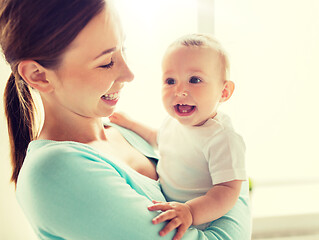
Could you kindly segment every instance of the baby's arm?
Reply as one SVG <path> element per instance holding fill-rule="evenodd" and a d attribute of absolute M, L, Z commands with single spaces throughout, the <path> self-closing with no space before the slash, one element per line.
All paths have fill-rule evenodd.
<path fill-rule="evenodd" d="M 148 209 L 152 211 L 156 211 L 160 210 L 164 212 L 153 219 L 153 223 L 156 224 L 169 220 L 171 221 L 161 230 L 160 235 L 164 236 L 175 228 L 179 229 L 174 237 L 174 240 L 180 239 L 190 225 L 198 225 L 216 220 L 226 214 L 235 204 L 239 196 L 241 189 L 241 181 L 234 180 L 229 182 L 218 184 L 213 187 L 203 196 L 190 200 L 185 203 L 169 202 L 159 202 L 153 201 L 154 205 L 150 206 Z"/>
<path fill-rule="evenodd" d="M 157 131 L 136 121 L 133 120 L 127 116 L 125 114 L 116 112 L 112 115 L 109 118 L 111 122 L 135 132 L 139 135 L 145 140 L 153 147 L 157 147 Z"/>
<path fill-rule="evenodd" d="M 186 203 L 190 208 L 192 214 L 193 220 L 193 225 L 197 225 L 212 221 L 217 219 L 226 214 L 235 204 L 239 196 L 241 188 L 242 181 L 238 180 L 227 182 L 214 185 L 205 195 L 191 200 L 186 202 Z"/>

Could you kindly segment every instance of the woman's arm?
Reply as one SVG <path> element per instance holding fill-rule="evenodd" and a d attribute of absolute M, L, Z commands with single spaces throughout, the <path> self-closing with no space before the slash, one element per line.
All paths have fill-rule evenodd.
<path fill-rule="evenodd" d="M 144 191 L 139 183 L 126 172 L 111 163 L 105 163 L 89 153 L 85 156 L 79 156 L 77 152 L 70 149 L 57 153 L 53 151 L 52 156 L 37 159 L 31 158 L 19 178 L 17 189 L 17 196 L 20 203 L 38 235 L 45 239 L 67 239 L 71 240 L 92 239 L 96 240 L 103 239 L 127 239 L 154 240 L 158 239 L 165 240 L 172 239 L 175 232 L 170 233 L 164 237 L 159 236 L 159 231 L 164 227 L 164 223 L 156 225 L 152 224 L 152 220 L 158 213 L 148 211 L 147 207 L 152 204 L 151 200 Z M 186 232 L 183 239 L 188 240 L 249 239 L 250 225 L 250 214 L 246 199 L 240 198 L 233 209 L 227 214 L 211 224 L 207 230 L 202 231 L 192 228 Z M 161 191 L 153 186 L 156 182 L 143 177 L 143 181 L 152 181 L 147 187 L 153 191 Z M 46 149 L 46 155 L 51 155 L 50 151 Z M 39 164 L 31 164 L 31 161 Z"/>
<path fill-rule="evenodd" d="M 121 239 L 160 239 L 159 233 L 159 227 L 152 224 L 151 219 L 155 217 L 156 213 L 148 211 L 147 206 L 152 203 L 147 197 L 142 195 L 142 188 L 122 170 L 111 164 L 102 162 L 89 154 L 83 157 L 71 149 L 67 149 L 59 153 L 53 152 L 50 157 L 50 148 L 43 159 L 28 159 L 39 162 L 39 164 L 29 164 L 20 177 L 17 189 L 17 196 L 20 203 L 38 235 L 43 239 L 93 240 L 108 239 L 114 240 Z M 172 236 L 163 239 L 171 239 Z"/>

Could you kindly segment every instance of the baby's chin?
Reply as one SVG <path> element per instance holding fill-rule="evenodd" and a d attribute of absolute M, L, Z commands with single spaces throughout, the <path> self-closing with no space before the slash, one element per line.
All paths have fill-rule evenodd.
<path fill-rule="evenodd" d="M 199 119 L 195 117 L 197 116 L 187 117 L 181 117 L 177 115 L 172 114 L 171 116 L 175 119 L 181 124 L 185 126 L 194 127 L 198 127 L 203 125 L 212 117 L 203 118 Z"/>
<path fill-rule="evenodd" d="M 202 122 L 200 121 L 196 121 L 192 118 L 186 117 L 182 117 L 175 115 L 171 115 L 174 119 L 178 121 L 181 125 L 192 127 L 192 126 L 196 126 Z"/>

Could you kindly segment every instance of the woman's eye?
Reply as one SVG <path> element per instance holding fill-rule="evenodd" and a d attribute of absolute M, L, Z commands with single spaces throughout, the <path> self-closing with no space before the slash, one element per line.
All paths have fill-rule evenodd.
<path fill-rule="evenodd" d="M 199 77 L 193 76 L 192 76 L 189 81 L 190 83 L 194 83 L 194 84 L 202 82 L 202 81 Z"/>
<path fill-rule="evenodd" d="M 175 84 L 175 80 L 171 78 L 167 78 L 169 79 L 166 79 L 165 83 L 166 81 L 166 84 L 171 85 Z"/>
<path fill-rule="evenodd" d="M 107 68 L 105 69 L 111 68 L 114 64 L 113 60 L 112 59 L 110 63 L 105 65 L 99 66 L 101 68 Z"/>

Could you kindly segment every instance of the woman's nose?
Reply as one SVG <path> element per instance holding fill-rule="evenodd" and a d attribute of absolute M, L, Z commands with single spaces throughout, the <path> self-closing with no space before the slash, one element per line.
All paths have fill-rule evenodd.
<path fill-rule="evenodd" d="M 134 79 L 134 75 L 130 68 L 129 68 L 127 64 L 126 65 L 126 71 L 127 69 L 126 74 L 125 81 L 128 82 L 132 81 Z"/>
<path fill-rule="evenodd" d="M 129 82 L 133 80 L 134 79 L 134 75 L 133 73 L 127 64 L 125 58 L 122 56 L 121 55 L 122 61 L 122 66 L 120 72 L 121 70 L 120 75 L 120 81 L 125 82 Z"/>

